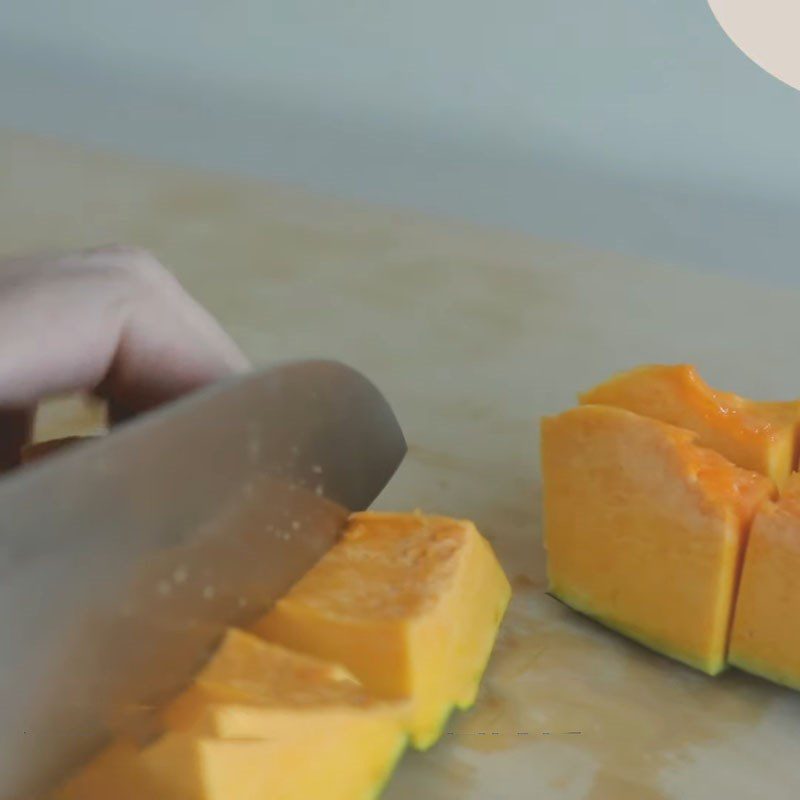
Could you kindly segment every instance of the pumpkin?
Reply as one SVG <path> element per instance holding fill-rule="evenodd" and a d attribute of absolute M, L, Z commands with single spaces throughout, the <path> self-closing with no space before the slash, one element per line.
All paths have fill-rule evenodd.
<path fill-rule="evenodd" d="M 729 657 L 730 663 L 740 668 L 796 689 L 800 689 L 800 641 L 798 637 L 797 619 L 800 614 L 800 474 L 794 473 L 786 484 L 779 501 L 765 504 L 755 518 L 746 551 L 733 622 Z"/>
<path fill-rule="evenodd" d="M 606 382 L 580 395 L 581 403 L 614 406 L 694 431 L 699 444 L 711 448 L 740 467 L 756 471 L 768 476 L 780 487 L 795 465 L 798 424 L 800 420 L 800 402 L 762 402 L 745 399 L 737 395 L 712 389 L 702 379 L 695 368 L 689 365 L 646 365 L 617 375 Z"/>
<path fill-rule="evenodd" d="M 489 545 L 472 523 L 418 514 L 363 514 L 353 516 L 341 541 L 253 628 L 256 634 L 230 629 L 216 652 L 187 688 L 159 713 L 163 731 L 143 750 L 121 741 L 113 743 L 59 789 L 56 800 L 141 800 L 152 797 L 170 800 L 371 800 L 380 794 L 410 738 L 421 749 L 436 741 L 452 708 L 472 705 L 510 595 L 510 586 Z"/>
<path fill-rule="evenodd" d="M 624 409 L 599 405 L 583 405 L 542 421 L 542 453 L 544 532 L 550 592 L 566 604 L 652 648 L 713 675 L 724 668 L 732 605 L 749 523 L 759 505 L 774 494 L 773 482 L 758 473 L 737 467 L 717 453 L 698 445 L 696 433 Z"/>
<path fill-rule="evenodd" d="M 465 709 L 473 704 L 502 618 L 510 597 L 510 586 L 488 543 L 471 522 L 418 514 L 362 513 L 353 516 L 342 538 L 252 629 L 271 641 L 345 665 L 375 697 L 409 701 L 408 725 L 412 744 L 421 750 L 431 746 L 439 737 L 452 708 Z"/>
<path fill-rule="evenodd" d="M 140 751 L 122 743 L 112 745 L 60 790 L 57 800 L 106 800 L 110 797 L 169 800 L 303 800 L 312 797 L 322 800 L 373 800 L 388 780 L 406 745 L 404 704 L 374 702 L 350 674 L 341 667 L 269 644 L 242 631 L 230 630 L 216 654 L 188 688 L 169 705 L 162 715 L 166 731 L 154 742 Z"/>

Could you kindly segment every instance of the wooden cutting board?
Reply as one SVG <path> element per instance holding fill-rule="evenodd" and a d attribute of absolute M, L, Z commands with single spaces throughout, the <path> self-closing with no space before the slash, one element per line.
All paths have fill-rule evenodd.
<path fill-rule="evenodd" d="M 293 356 L 333 356 L 349 362 L 372 376 L 393 401 L 411 443 L 408 460 L 378 504 L 396 509 L 418 508 L 474 518 L 492 540 L 517 591 L 476 710 L 453 718 L 443 742 L 428 754 L 408 756 L 386 794 L 387 800 L 507 800 L 521 798 L 612 800 L 796 797 L 800 791 L 795 741 L 800 720 L 800 695 L 734 671 L 714 680 L 655 655 L 581 618 L 546 596 L 538 516 L 538 417 L 573 404 L 575 393 L 619 369 L 647 361 L 692 361 L 716 385 L 765 398 L 800 396 L 800 362 L 795 344 L 800 295 L 519 236 L 306 196 L 286 189 L 159 168 L 17 135 L 0 134 L 0 241 L 5 252 L 123 241 L 150 246 L 221 319 L 256 362 Z"/>

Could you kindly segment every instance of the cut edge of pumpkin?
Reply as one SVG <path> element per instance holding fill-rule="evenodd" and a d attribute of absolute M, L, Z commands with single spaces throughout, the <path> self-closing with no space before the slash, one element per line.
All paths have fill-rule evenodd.
<path fill-rule="evenodd" d="M 406 733 L 398 744 L 397 751 L 389 762 L 387 768 L 383 777 L 378 779 L 370 792 L 363 800 L 377 800 L 382 796 L 392 779 L 405 754 L 411 745 L 410 736 Z"/>
<path fill-rule="evenodd" d="M 496 648 L 496 641 L 511 602 L 513 598 L 513 592 L 509 591 L 502 606 L 498 610 L 498 616 L 494 633 L 493 643 L 487 654 L 485 659 L 481 665 L 476 669 L 474 682 L 470 685 L 470 693 L 465 699 L 455 701 L 454 708 L 460 711 L 465 711 L 474 707 L 477 701 L 483 681 L 487 672 Z"/>

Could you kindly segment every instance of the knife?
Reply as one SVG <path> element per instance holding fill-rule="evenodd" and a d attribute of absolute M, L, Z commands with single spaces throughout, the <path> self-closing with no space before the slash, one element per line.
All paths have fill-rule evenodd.
<path fill-rule="evenodd" d="M 407 448 L 397 420 L 381 393 L 359 373 L 334 361 L 290 362 L 215 385 L 117 428 L 108 436 L 73 446 L 0 479 L 0 799 L 37 797 L 104 742 L 111 733 L 141 734 L 154 707 L 187 684 L 207 658 L 227 625 L 247 625 L 290 587 L 336 541 L 350 511 L 368 508 L 400 464 Z"/>

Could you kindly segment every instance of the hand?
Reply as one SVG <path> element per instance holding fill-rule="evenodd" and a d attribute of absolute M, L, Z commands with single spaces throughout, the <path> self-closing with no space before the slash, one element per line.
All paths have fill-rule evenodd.
<path fill-rule="evenodd" d="M 0 469 L 14 465 L 29 434 L 32 414 L 38 401 L 52 394 L 81 390 L 92 391 L 108 401 L 111 418 L 116 421 L 152 407 L 248 367 L 247 359 L 214 319 L 185 292 L 174 277 L 148 252 L 135 248 L 114 246 L 54 257 L 28 257 L 0 262 Z"/>

